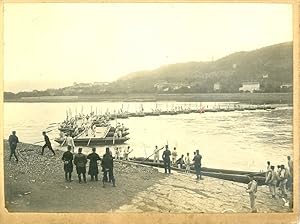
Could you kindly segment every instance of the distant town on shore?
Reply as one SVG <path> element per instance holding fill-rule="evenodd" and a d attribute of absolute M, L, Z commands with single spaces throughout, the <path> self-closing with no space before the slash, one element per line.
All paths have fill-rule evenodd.
<path fill-rule="evenodd" d="M 15 93 L 11 92 L 4 92 L 4 101 L 24 101 L 36 98 L 55 99 L 71 98 L 75 96 L 103 96 L 129 94 L 168 94 L 197 94 L 201 93 L 205 94 L 220 93 L 291 93 L 293 89 L 293 49 L 292 42 L 288 42 L 270 46 L 247 52 L 237 52 L 222 58 L 215 61 L 203 62 L 191 62 L 166 65 L 151 71 L 141 71 L 128 74 L 113 82 L 74 83 L 72 86 L 56 89 L 48 89 L 41 91 L 35 90 Z"/>

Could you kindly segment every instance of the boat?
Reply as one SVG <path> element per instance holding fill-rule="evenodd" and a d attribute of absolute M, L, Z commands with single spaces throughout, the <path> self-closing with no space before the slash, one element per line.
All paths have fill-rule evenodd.
<path fill-rule="evenodd" d="M 164 115 L 176 115 L 179 114 L 175 111 L 163 111 L 159 114 Z"/>
<path fill-rule="evenodd" d="M 265 183 L 265 172 L 240 171 L 236 170 L 231 170 L 212 168 L 202 167 L 201 170 L 202 175 L 215 178 L 232 181 L 242 183 L 248 183 L 249 181 L 248 175 L 254 176 L 255 179 L 258 183 L 258 185 L 264 185 Z M 145 160 L 145 158 L 132 158 L 131 162 L 145 165 L 163 168 L 164 166 L 163 162 L 161 161 L 158 163 L 154 163 L 152 159 Z M 185 168 L 181 169 L 176 167 L 172 167 L 172 170 L 175 170 L 181 172 L 185 172 Z M 192 165 L 191 169 L 191 173 L 195 173 L 194 167 Z"/>
<path fill-rule="evenodd" d="M 109 132 L 115 132 L 116 128 L 111 126 Z M 130 129 L 125 127 L 123 131 L 126 131 Z"/>
<path fill-rule="evenodd" d="M 119 119 L 125 119 L 129 118 L 129 115 L 126 113 L 120 113 L 115 116 L 115 117 Z"/>
<path fill-rule="evenodd" d="M 113 131 L 109 131 L 107 135 L 107 137 L 113 137 L 115 132 Z M 123 133 L 122 131 L 122 136 L 124 137 L 130 134 L 129 133 L 128 131 L 124 131 Z"/>
<path fill-rule="evenodd" d="M 75 128 L 66 126 L 62 127 L 59 127 L 58 130 L 65 133 L 74 132 L 75 130 Z"/>
<path fill-rule="evenodd" d="M 80 146 L 88 146 L 107 145 L 112 145 L 116 144 L 116 145 L 120 144 L 124 144 L 124 143 L 131 138 L 127 137 L 115 138 L 111 137 L 104 137 L 100 138 L 94 137 L 82 137 L 80 138 L 74 138 L 74 144 Z M 64 138 L 57 138 L 53 140 L 55 141 L 61 145 L 64 141 Z"/>
<path fill-rule="evenodd" d="M 145 113 L 143 112 L 137 112 L 135 113 L 130 113 L 129 116 L 132 117 L 145 117 Z"/>
<path fill-rule="evenodd" d="M 160 114 L 160 112 L 158 111 L 154 111 L 150 112 L 145 112 L 145 115 L 148 116 L 159 116 Z"/>
<path fill-rule="evenodd" d="M 219 112 L 219 110 L 215 108 L 208 108 L 210 109 L 205 109 L 205 112 Z"/>
<path fill-rule="evenodd" d="M 124 127 L 124 130 L 122 134 L 122 137 L 114 137 L 116 129 L 116 127 L 109 126 L 105 126 L 97 127 L 97 125 L 95 131 L 93 131 L 89 128 L 87 132 L 84 131 L 86 130 L 82 130 L 78 135 L 74 136 L 72 136 L 74 141 L 75 145 L 84 146 L 108 145 L 121 144 L 125 143 L 130 138 L 126 137 L 129 133 L 129 132 L 125 131 L 129 129 Z M 54 141 L 55 141 L 61 145 L 65 143 L 65 137 L 63 136 L 58 137 L 60 138 L 55 138 Z"/>

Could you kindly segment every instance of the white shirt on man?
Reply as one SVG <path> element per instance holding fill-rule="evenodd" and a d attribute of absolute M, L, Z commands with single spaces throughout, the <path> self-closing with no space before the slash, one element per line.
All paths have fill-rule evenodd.
<path fill-rule="evenodd" d="M 75 146 L 73 138 L 71 136 L 67 136 L 66 139 L 67 146 L 71 146 L 72 147 L 72 151 L 74 152 Z"/>

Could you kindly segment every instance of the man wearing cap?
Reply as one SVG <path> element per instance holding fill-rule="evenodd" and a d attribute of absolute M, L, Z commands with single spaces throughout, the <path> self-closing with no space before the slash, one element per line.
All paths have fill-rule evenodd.
<path fill-rule="evenodd" d="M 196 169 L 197 180 L 203 180 L 203 178 L 201 176 L 201 163 L 202 157 L 199 153 L 199 150 L 196 150 L 196 154 L 193 159 L 194 163 L 195 171 Z"/>
<path fill-rule="evenodd" d="M 177 155 L 176 147 L 174 147 L 174 150 L 172 152 L 172 164 L 173 166 L 176 165 L 176 161 Z"/>
<path fill-rule="evenodd" d="M 76 166 L 76 170 L 78 175 L 79 183 L 81 183 L 81 174 L 83 175 L 83 179 L 86 184 L 86 167 L 87 159 L 86 154 L 85 156 L 82 152 L 82 148 L 79 148 L 78 150 L 78 154 L 75 155 L 74 159 L 74 163 Z"/>
<path fill-rule="evenodd" d="M 42 132 L 42 133 L 44 137 L 45 143 L 46 144 L 42 147 L 42 151 L 41 155 L 43 155 L 44 151 L 44 150 L 47 146 L 49 150 L 52 151 L 53 155 L 55 155 L 55 153 L 53 149 L 52 148 L 51 143 L 48 136 L 47 136 L 45 131 Z"/>
<path fill-rule="evenodd" d="M 292 191 L 293 189 L 293 161 L 290 156 L 287 156 L 288 161 L 289 175 L 290 173 L 287 184 L 288 189 Z"/>
<path fill-rule="evenodd" d="M 283 198 L 287 198 L 287 193 L 286 186 L 289 175 L 289 173 L 286 169 L 284 165 L 281 165 L 281 168 L 279 178 L 280 182 L 279 183 L 279 187 L 281 191 L 282 196 Z"/>
<path fill-rule="evenodd" d="M 267 177 L 265 183 L 268 184 L 271 195 L 272 193 L 272 198 L 275 198 L 276 192 L 276 187 L 277 181 L 276 172 L 274 171 L 275 167 L 274 166 L 270 166 L 270 170 L 267 173 Z"/>
<path fill-rule="evenodd" d="M 255 181 L 253 176 L 249 176 L 250 183 L 249 181 L 248 186 L 248 187 L 246 191 L 248 194 L 249 192 L 250 200 L 250 208 L 251 206 L 252 213 L 256 213 L 257 211 L 256 207 L 255 206 L 255 201 L 257 189 L 257 182 Z"/>
<path fill-rule="evenodd" d="M 159 152 L 160 148 L 159 150 L 157 144 L 155 147 L 154 154 L 154 158 L 153 162 L 155 163 L 159 163 Z"/>
<path fill-rule="evenodd" d="M 74 140 L 70 134 L 71 133 L 67 133 L 67 136 L 65 140 L 67 144 L 67 146 L 71 146 L 72 152 L 74 152 L 75 148 Z"/>
<path fill-rule="evenodd" d="M 67 149 L 69 151 L 64 152 L 62 159 L 64 163 L 65 179 L 66 181 L 71 182 L 71 180 L 73 169 L 73 162 L 72 164 L 73 159 L 73 155 L 71 151 L 71 146 L 68 146 Z"/>
<path fill-rule="evenodd" d="M 16 135 L 16 131 L 12 131 L 12 135 L 9 136 L 9 140 L 7 141 L 9 141 L 10 151 L 9 161 L 10 161 L 13 154 L 16 160 L 16 162 L 18 162 L 18 158 L 17 158 L 16 154 L 15 150 L 16 152 L 17 143 L 19 143 L 18 137 Z"/>
<path fill-rule="evenodd" d="M 170 175 L 171 171 L 171 166 L 170 168 L 171 159 L 170 161 L 171 152 L 168 148 L 168 145 L 165 146 L 165 151 L 163 153 L 162 158 L 164 162 L 165 173 L 167 173 L 167 170 Z"/>
<path fill-rule="evenodd" d="M 98 181 L 98 165 L 97 161 L 102 159 L 99 156 L 96 152 L 96 148 L 94 146 L 92 149 L 92 153 L 90 153 L 87 157 L 90 161 L 89 165 L 89 169 L 88 173 L 91 177 L 91 181 Z"/>
<path fill-rule="evenodd" d="M 107 179 L 107 173 L 109 176 L 109 182 L 112 181 L 113 185 L 114 188 L 115 186 L 115 180 L 113 172 L 113 158 L 110 153 L 110 151 L 108 147 L 106 147 L 106 151 L 103 157 L 101 164 L 103 172 L 103 177 L 102 181 L 103 183 L 103 187 L 105 187 L 105 183 Z"/>

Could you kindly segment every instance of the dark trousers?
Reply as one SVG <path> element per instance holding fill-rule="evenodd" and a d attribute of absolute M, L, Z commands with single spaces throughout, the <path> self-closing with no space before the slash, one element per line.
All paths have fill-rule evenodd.
<path fill-rule="evenodd" d="M 86 174 L 84 173 L 82 173 L 84 182 L 86 183 Z M 78 174 L 79 183 L 81 183 L 81 174 Z"/>
<path fill-rule="evenodd" d="M 9 159 L 10 161 L 13 154 L 16 160 L 17 162 L 18 160 L 16 153 L 16 147 L 12 146 L 14 147 L 10 147 L 10 154 Z"/>
<path fill-rule="evenodd" d="M 293 191 L 293 177 L 291 176 L 289 176 L 287 182 L 287 189 L 291 191 Z"/>
<path fill-rule="evenodd" d="M 65 180 L 67 181 L 71 181 L 72 173 L 73 172 L 65 172 Z"/>
<path fill-rule="evenodd" d="M 44 150 L 47 146 L 49 150 L 52 151 L 52 152 L 55 156 L 55 153 L 53 149 L 52 148 L 51 144 L 45 144 L 42 148 L 42 156 L 44 152 Z"/>
<path fill-rule="evenodd" d="M 201 179 L 201 165 L 195 165 L 196 175 L 197 175 L 197 179 Z"/>
<path fill-rule="evenodd" d="M 168 170 L 168 173 L 172 173 L 171 172 L 170 160 L 164 160 L 164 164 L 165 172 L 166 174 Z"/>
<path fill-rule="evenodd" d="M 114 186 L 115 184 L 115 179 L 113 173 L 113 169 L 106 169 L 108 168 L 104 169 L 102 183 L 103 181 L 103 186 L 106 181 L 107 183 L 107 175 L 108 173 L 109 181 L 108 179 L 109 183 L 111 180 Z"/>
<path fill-rule="evenodd" d="M 91 181 L 95 181 L 93 180 L 98 181 L 98 175 L 96 174 L 94 175 L 90 175 L 91 177 Z"/>
<path fill-rule="evenodd" d="M 83 179 L 86 184 L 86 168 L 84 167 L 76 167 L 77 172 L 79 181 L 80 184 L 81 182 L 81 173 L 83 175 Z"/>

